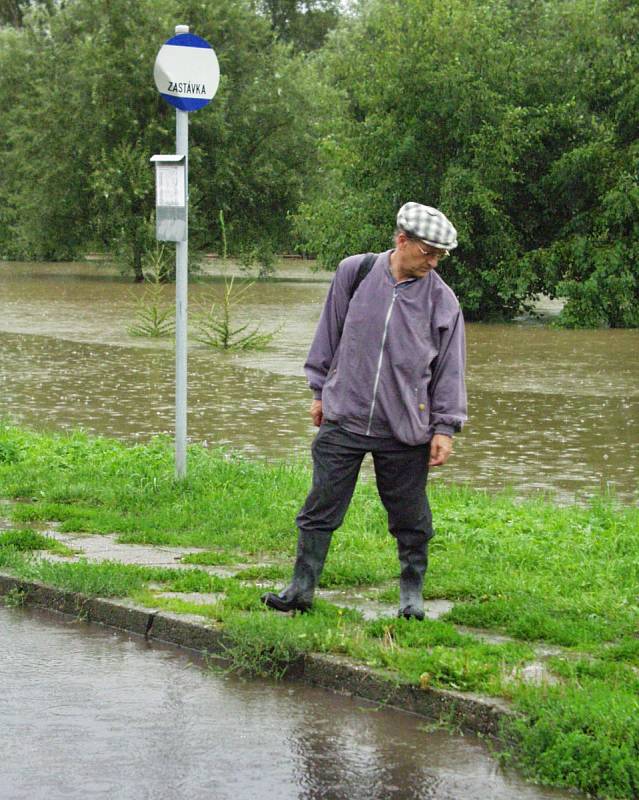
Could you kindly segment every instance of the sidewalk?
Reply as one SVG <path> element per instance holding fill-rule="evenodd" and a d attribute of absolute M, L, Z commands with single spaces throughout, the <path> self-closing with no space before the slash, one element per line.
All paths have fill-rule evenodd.
<path fill-rule="evenodd" d="M 224 638 L 223 627 L 212 625 L 209 612 L 224 599 L 224 592 L 168 591 L 160 584 L 149 583 L 150 594 L 158 603 L 142 607 L 125 599 L 101 601 L 79 593 L 59 591 L 36 581 L 20 581 L 0 571 L 0 594 L 21 591 L 25 602 L 72 614 L 79 614 L 88 619 L 181 646 L 205 651 L 211 655 L 223 655 L 228 645 Z M 513 713 L 508 703 L 501 698 L 483 696 L 476 693 L 403 685 L 391 673 L 370 669 L 349 659 L 323 654 L 312 654 L 288 666 L 288 676 L 330 689 L 385 702 L 412 712 L 421 713 L 432 719 L 455 716 L 457 725 L 463 729 L 497 737 L 501 718 Z M 50 523 L 36 526 L 39 533 L 70 548 L 72 555 L 59 555 L 43 549 L 35 554 L 48 562 L 101 564 L 106 562 L 183 571 L 194 567 L 182 559 L 211 552 L 202 548 L 158 546 L 120 543 L 116 535 L 65 533 Z M 357 612 L 365 620 L 393 618 L 396 614 L 396 606 L 374 599 L 375 591 L 318 589 L 317 596 L 341 608 Z M 536 686 L 556 684 L 557 680 L 548 669 L 545 662 L 550 657 L 569 652 L 558 646 L 535 645 L 535 659 L 519 667 L 506 677 Z M 241 578 L 244 571 L 283 563 L 273 560 L 248 561 L 222 565 L 197 565 L 199 569 L 219 578 L 238 580 L 240 584 L 261 590 L 274 587 L 272 582 Z M 517 643 L 514 638 L 486 630 L 457 625 L 456 631 L 490 644 Z M 438 620 L 454 607 L 450 600 L 425 600 L 426 619 Z M 176 599 L 190 606 L 188 611 L 162 609 L 162 601 Z M 7 520 L 0 518 L 0 530 L 9 527 Z M 380 586 L 376 590 L 381 591 L 388 587 Z M 431 696 L 423 698 L 424 690 Z"/>

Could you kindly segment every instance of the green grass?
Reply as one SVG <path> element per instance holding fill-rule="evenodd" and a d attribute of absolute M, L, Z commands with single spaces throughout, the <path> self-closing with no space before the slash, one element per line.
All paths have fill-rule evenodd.
<path fill-rule="evenodd" d="M 59 555 L 70 556 L 74 554 L 74 551 L 66 545 L 51 537 L 46 536 L 31 529 L 24 529 L 22 530 L 10 530 L 0 534 L 0 548 L 14 548 L 15 550 L 28 552 L 33 551 L 45 550 Z"/>
<path fill-rule="evenodd" d="M 517 744 L 511 755 L 511 761 L 533 777 L 560 786 L 575 787 L 594 796 L 604 798 L 636 798 L 639 794 L 639 697 L 636 692 L 623 686 L 615 686 L 613 692 L 609 683 L 599 679 L 582 679 L 578 683 L 570 682 L 558 687 L 519 689 L 516 708 L 523 714 L 521 719 L 507 726 L 507 731 Z"/>
<path fill-rule="evenodd" d="M 196 553 L 186 555 L 181 558 L 181 563 L 210 566 L 213 565 L 227 565 L 236 564 L 244 559 L 244 554 L 240 553 L 235 554 L 217 551 L 210 551 L 206 552 Z"/>
<path fill-rule="evenodd" d="M 431 545 L 425 597 L 450 599 L 455 605 L 443 620 L 418 623 L 391 618 L 366 623 L 359 614 L 318 599 L 311 613 L 292 617 L 273 614 L 261 605 L 259 581 L 278 588 L 289 579 L 296 540 L 294 519 L 308 489 L 310 474 L 305 464 L 253 462 L 237 455 L 190 446 L 188 480 L 175 482 L 171 443 L 161 438 L 137 447 L 84 435 L 43 435 L 0 424 L 0 496 L 27 501 L 5 506 L 17 529 L 0 535 L 0 567 L 16 574 L 91 595 L 130 597 L 150 606 L 197 614 L 222 625 L 230 643 L 228 656 L 235 668 L 279 675 L 305 651 L 343 654 L 412 683 L 485 693 L 510 698 L 522 715 L 504 734 L 515 745 L 510 760 L 539 780 L 580 789 L 602 797 L 637 797 L 639 665 L 639 511 L 603 497 L 581 506 L 559 507 L 546 497 L 517 501 L 509 493 L 491 495 L 461 487 L 434 487 L 429 493 L 437 534 Z M 380 599 L 396 602 L 398 568 L 395 543 L 385 529 L 385 516 L 373 485 L 360 483 L 344 524 L 335 536 L 320 585 L 377 592 Z M 26 528 L 29 523 L 54 520 L 65 530 L 117 534 L 120 541 L 202 548 L 206 551 L 182 558 L 194 569 L 157 569 L 110 563 L 99 564 L 47 562 L 32 553 L 58 544 Z M 532 644 L 537 642 L 563 646 L 565 654 L 546 661 L 559 685 L 531 688 L 518 681 L 519 667 L 536 659 Z M 457 624 L 509 634 L 515 641 L 493 644 L 456 630 Z M 216 602 L 204 603 L 159 596 L 158 591 L 213 593 Z M 195 565 L 250 565 L 227 579 L 214 576 Z"/>

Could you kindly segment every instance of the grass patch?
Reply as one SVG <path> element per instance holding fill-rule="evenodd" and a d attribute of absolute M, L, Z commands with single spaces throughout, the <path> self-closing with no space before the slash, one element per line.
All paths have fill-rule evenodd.
<path fill-rule="evenodd" d="M 224 630 L 230 642 L 225 654 L 235 670 L 264 676 L 269 675 L 279 677 L 306 652 L 318 652 L 349 653 L 355 632 L 351 628 L 352 624 L 358 625 L 361 617 L 357 614 L 318 600 L 311 613 L 289 617 L 268 612 L 262 607 L 262 613 L 249 615 L 231 609 L 224 619 Z"/>
<path fill-rule="evenodd" d="M 423 687 L 436 686 L 494 694 L 504 694 L 506 690 L 503 681 L 504 675 L 534 657 L 533 648 L 523 643 L 486 644 L 471 636 L 461 634 L 451 625 L 440 621 L 424 620 L 419 626 L 413 621 L 402 619 L 380 619 L 367 624 L 366 633 L 379 642 L 376 654 L 379 666 L 390 667 Z"/>
<path fill-rule="evenodd" d="M 219 551 L 208 551 L 206 552 L 187 554 L 180 559 L 181 563 L 206 566 L 221 565 L 219 566 L 234 564 L 242 560 L 243 554 L 236 554 Z"/>
<path fill-rule="evenodd" d="M 268 565 L 255 565 L 239 571 L 232 577 L 236 580 L 247 580 L 263 582 L 268 581 L 285 581 L 290 579 L 292 571 L 291 565 Z"/>
<path fill-rule="evenodd" d="M 196 603 L 192 601 L 184 600 L 178 597 L 161 597 L 147 590 L 142 590 L 134 594 L 132 598 L 138 603 L 148 608 L 153 608 L 162 609 L 181 614 L 191 614 L 201 616 L 211 621 L 219 621 L 219 616 L 216 603 L 210 604 Z"/>
<path fill-rule="evenodd" d="M 172 575 L 166 582 L 164 589 L 168 591 L 189 593 L 193 592 L 204 593 L 209 593 L 224 592 L 228 582 L 224 579 L 201 570 L 194 569 L 192 570 L 167 570 Z"/>
<path fill-rule="evenodd" d="M 554 603 L 541 597 L 533 597 L 520 591 L 510 596 L 458 604 L 444 617 L 449 621 L 469 626 L 501 630 L 515 637 L 530 641 L 541 640 L 560 645 L 581 647 L 615 639 L 634 629 L 637 616 L 630 611 L 620 610 L 605 610 L 601 613 L 583 611 L 583 601 L 569 603 L 556 597 Z"/>
<path fill-rule="evenodd" d="M 0 548 L 12 548 L 18 551 L 25 552 L 44 550 L 60 555 L 66 556 L 70 556 L 74 554 L 73 550 L 63 543 L 30 529 L 23 529 L 21 530 L 11 530 L 0 534 Z"/>
<path fill-rule="evenodd" d="M 517 707 L 524 717 L 508 725 L 508 733 L 517 744 L 516 750 L 510 753 L 510 761 L 536 779 L 559 786 L 574 787 L 595 797 L 610 798 L 636 798 L 639 794 L 639 698 L 636 693 L 620 686 L 612 692 L 609 685 L 598 679 L 583 679 L 580 683 L 540 689 L 521 687 L 518 692 Z"/>

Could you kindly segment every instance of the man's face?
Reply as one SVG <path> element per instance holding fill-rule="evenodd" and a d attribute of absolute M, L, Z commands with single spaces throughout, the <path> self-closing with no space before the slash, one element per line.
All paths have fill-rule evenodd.
<path fill-rule="evenodd" d="M 402 268 L 405 275 L 416 278 L 422 278 L 438 266 L 440 261 L 447 257 L 448 253 L 446 250 L 435 248 L 420 240 L 409 237 L 404 234 L 400 234 L 403 239 L 403 251 Z"/>

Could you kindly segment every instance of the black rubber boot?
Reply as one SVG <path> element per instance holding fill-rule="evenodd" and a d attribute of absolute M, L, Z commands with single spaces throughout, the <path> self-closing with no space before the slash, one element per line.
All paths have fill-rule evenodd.
<path fill-rule="evenodd" d="M 304 612 L 311 608 L 315 590 L 321 574 L 332 537 L 332 533 L 320 532 L 304 532 L 300 530 L 298 538 L 297 553 L 292 582 L 278 594 L 269 592 L 262 595 L 261 600 L 270 608 L 283 612 L 298 610 Z"/>
<path fill-rule="evenodd" d="M 424 619 L 424 605 L 422 591 L 427 565 L 427 540 L 424 534 L 410 531 L 406 531 L 396 534 L 401 572 L 400 573 L 400 605 L 398 617 L 413 618 L 420 620 Z"/>

